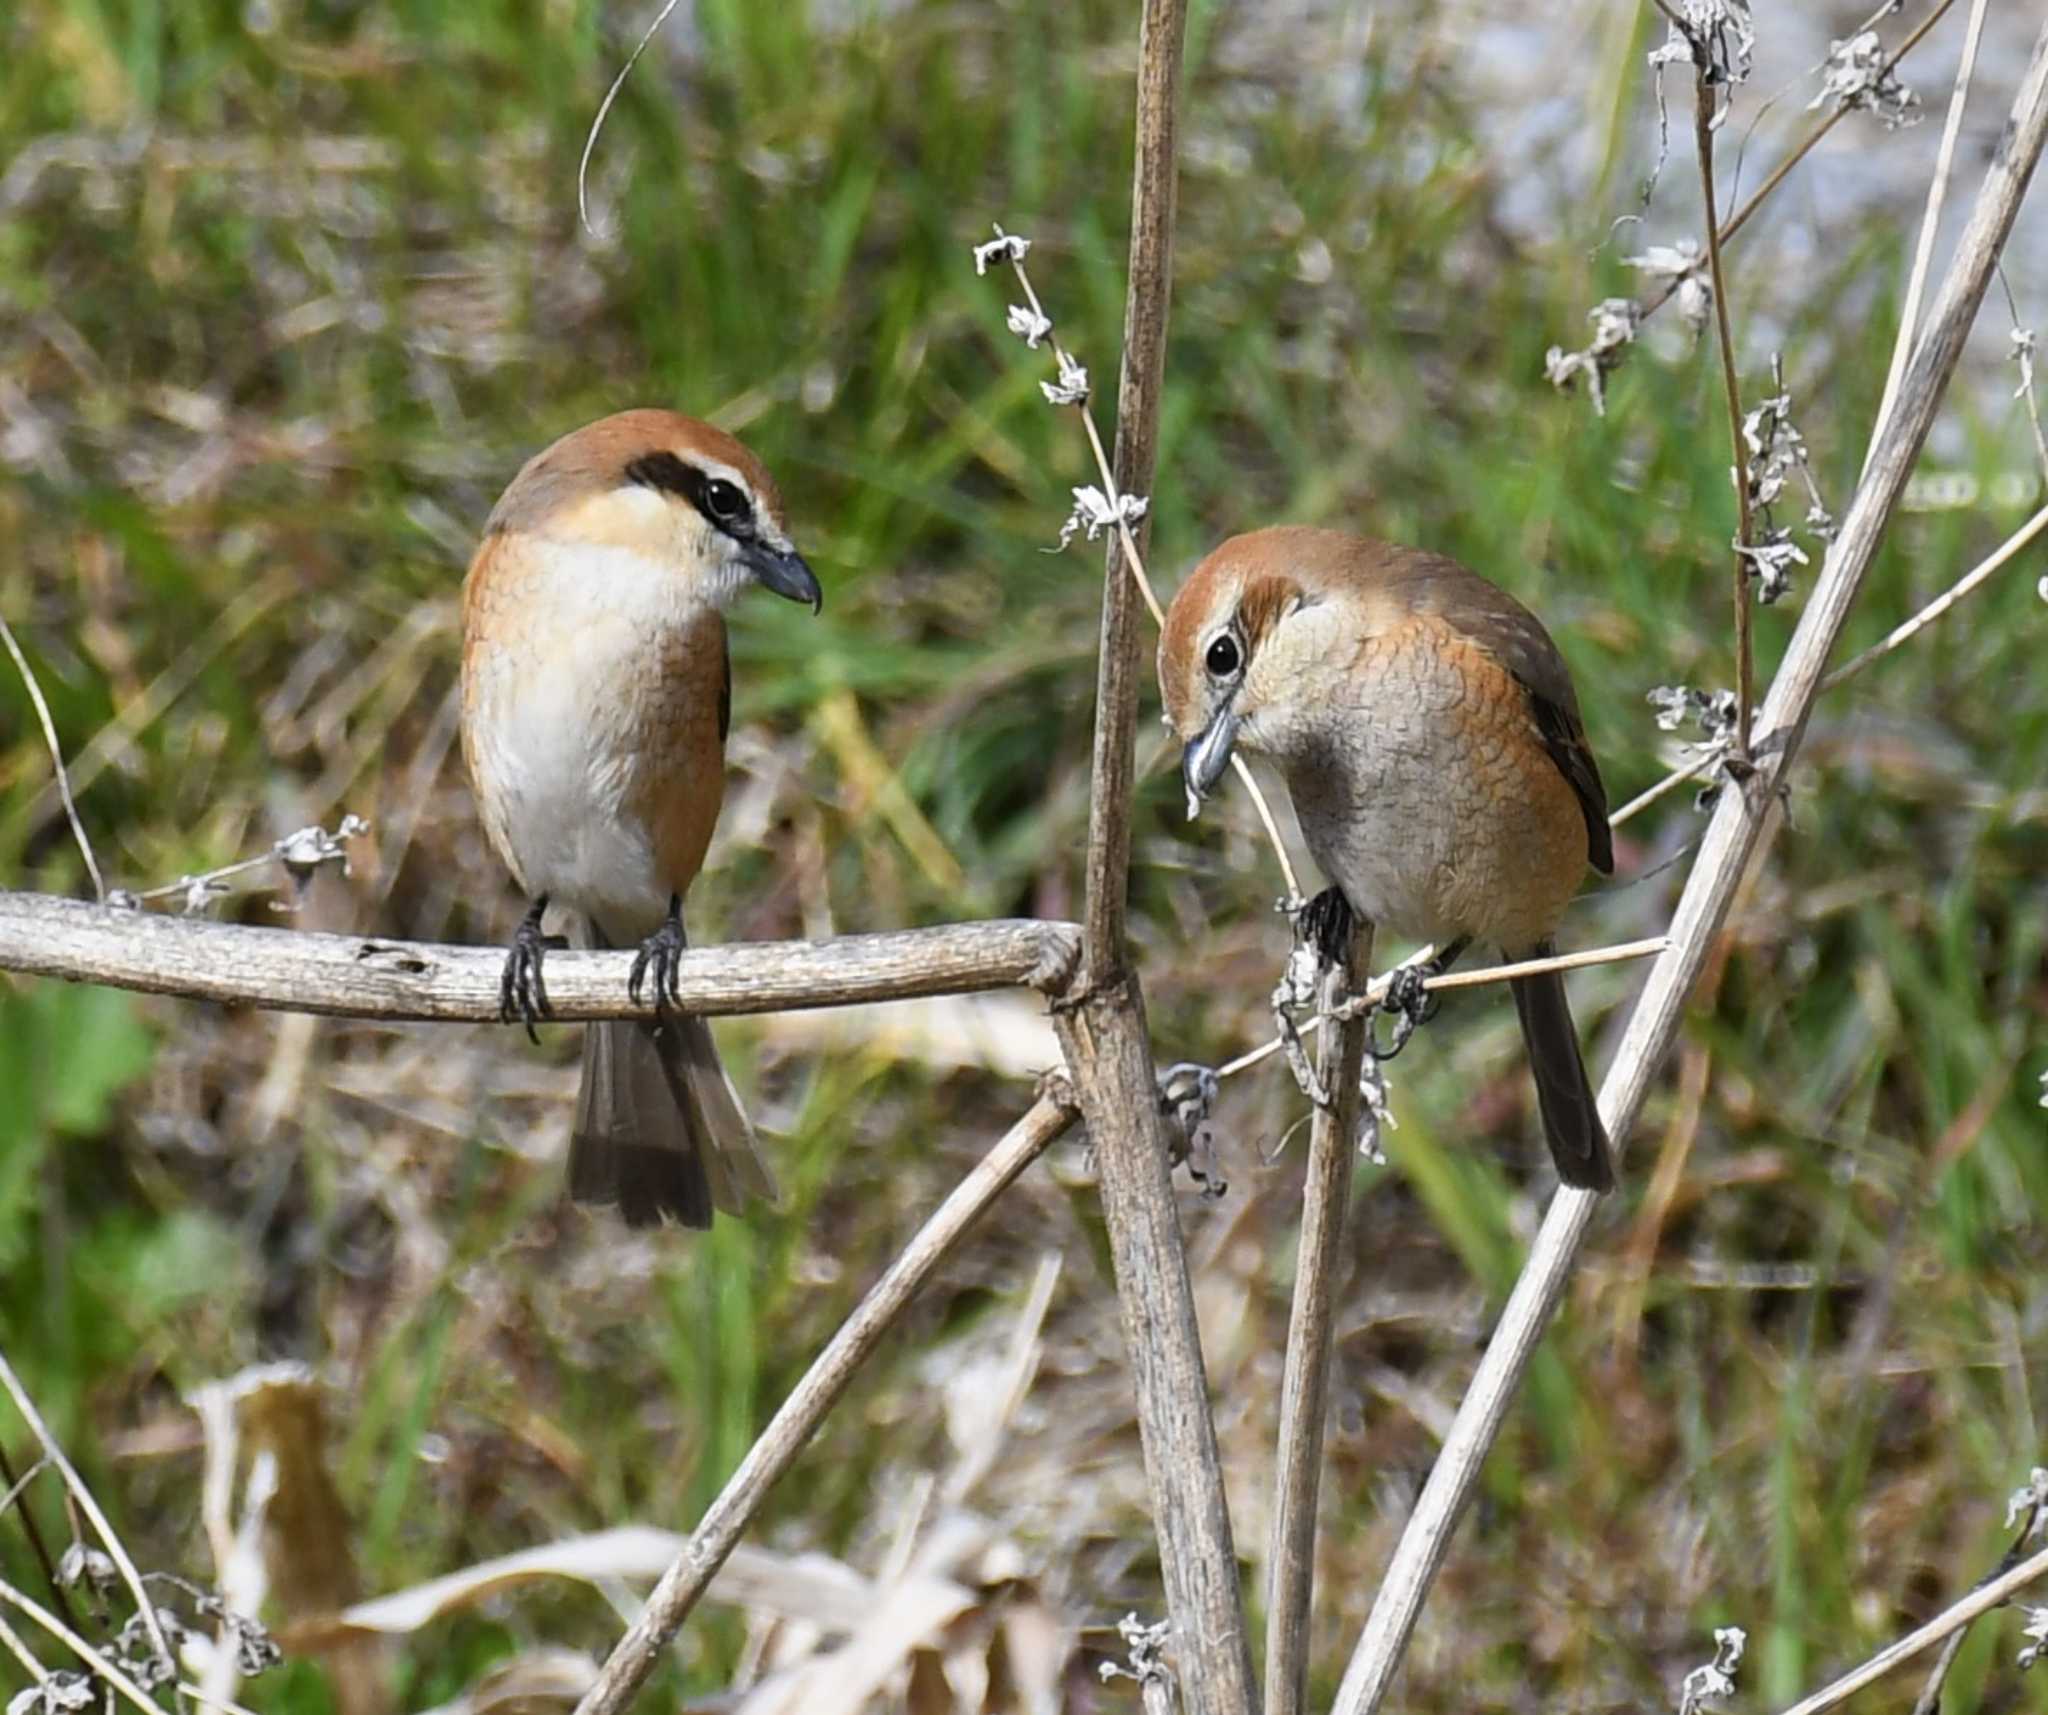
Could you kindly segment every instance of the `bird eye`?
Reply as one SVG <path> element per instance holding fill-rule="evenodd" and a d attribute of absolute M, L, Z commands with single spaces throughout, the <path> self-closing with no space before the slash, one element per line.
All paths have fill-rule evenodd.
<path fill-rule="evenodd" d="M 1225 634 L 1217 637 L 1210 645 L 1205 657 L 1207 669 L 1213 678 L 1228 678 L 1237 671 L 1240 665 L 1240 652 L 1237 642 L 1232 636 Z"/>
<path fill-rule="evenodd" d="M 703 492 L 703 507 L 708 518 L 716 525 L 729 526 L 743 522 L 750 516 L 750 507 L 744 492 L 734 483 L 721 479 L 713 479 L 706 483 Z"/>

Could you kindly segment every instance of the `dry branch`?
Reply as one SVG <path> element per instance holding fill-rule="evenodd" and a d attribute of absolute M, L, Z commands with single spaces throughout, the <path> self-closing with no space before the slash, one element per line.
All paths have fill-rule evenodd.
<path fill-rule="evenodd" d="M 1677 1033 L 1684 1007 L 1744 871 L 1755 858 L 1832 653 L 1941 399 L 2048 134 L 2048 25 L 2037 38 L 2013 108 L 1899 394 L 1757 720 L 1756 778 L 1722 794 L 1670 927 L 1671 948 L 1656 961 L 1602 1089 L 1600 1107 L 1612 1137 L 1625 1138 Z M 1554 1199 L 1526 1264 L 1396 1551 L 1340 1689 L 1336 1715 L 1362 1715 L 1381 1706 L 1480 1471 L 1557 1301 L 1599 1200 L 1590 1193 L 1566 1189 Z"/>
<path fill-rule="evenodd" d="M 1318 1497 L 1324 1450 L 1336 1283 L 1350 1182 L 1355 1164 L 1367 1019 L 1362 1012 L 1323 1034 L 1317 1077 L 1332 1101 L 1314 1115 L 1307 1161 L 1296 1275 L 1282 1380 L 1269 1565 L 1265 1675 L 1265 1715 L 1299 1715 L 1305 1700 Z M 1336 1014 L 1352 994 L 1363 990 L 1369 977 L 1374 933 L 1370 922 L 1359 925 L 1345 967 L 1328 973 L 1318 1007 L 1324 1016 Z"/>
<path fill-rule="evenodd" d="M 0 969 L 183 997 L 291 1011 L 393 1020 L 496 1022 L 504 950 L 250 927 L 104 907 L 52 896 L 0 891 Z M 803 1009 L 1028 986 L 1055 993 L 1063 988 L 1078 954 L 1078 930 L 1062 922 L 1006 920 L 807 941 L 691 947 L 677 967 L 681 1007 L 712 1015 Z M 638 1016 L 652 1011 L 627 997 L 631 953 L 566 951 L 548 956 L 545 981 L 556 1018 L 567 1021 Z"/>
<path fill-rule="evenodd" d="M 647 1605 L 605 1663 L 598 1680 L 578 1706 L 578 1715 L 614 1715 L 628 1705 L 781 1476 L 787 1471 L 853 1377 L 939 1263 L 994 1200 L 1072 1123 L 1073 1112 L 1063 1096 L 1043 1096 L 975 1167 L 919 1231 L 819 1355 L 734 1472 L 652 1594 Z"/>
<path fill-rule="evenodd" d="M 1173 1634 L 1169 1653 L 1185 1707 L 1211 1715 L 1251 1715 L 1256 1692 L 1220 1462 L 1142 997 L 1125 945 L 1137 709 L 1143 662 L 1137 589 L 1119 535 L 1111 538 L 1106 557 L 1086 876 L 1084 963 L 1079 996 L 1056 1015 L 1064 1050 L 1095 1150 Z M 1154 475 L 1171 283 L 1184 0 L 1145 0 L 1141 24 L 1130 257 L 1113 475 L 1116 494 L 1146 494 Z"/>
<path fill-rule="evenodd" d="M 2048 1549 L 2044 1549 L 2009 1570 L 1990 1579 L 1918 1629 L 1884 1649 L 1856 1669 L 1783 1711 L 1783 1715 L 1822 1715 L 1914 1655 L 1971 1623 L 1974 1619 L 2009 1600 L 2021 1588 L 2048 1574 Z"/>

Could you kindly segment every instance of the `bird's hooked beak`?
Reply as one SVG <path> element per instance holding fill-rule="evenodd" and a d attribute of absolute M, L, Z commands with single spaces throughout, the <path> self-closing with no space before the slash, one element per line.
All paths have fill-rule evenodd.
<path fill-rule="evenodd" d="M 749 571 L 764 588 L 784 598 L 808 604 L 815 616 L 822 609 L 822 592 L 817 578 L 801 555 L 791 548 L 777 548 L 756 540 L 746 544 L 741 556 Z"/>
<path fill-rule="evenodd" d="M 1188 797 L 1188 820 L 1194 820 L 1204 799 L 1211 794 L 1229 765 L 1241 720 L 1234 712 L 1230 700 L 1225 700 L 1218 708 L 1203 731 L 1185 745 L 1182 758 L 1183 778 Z"/>

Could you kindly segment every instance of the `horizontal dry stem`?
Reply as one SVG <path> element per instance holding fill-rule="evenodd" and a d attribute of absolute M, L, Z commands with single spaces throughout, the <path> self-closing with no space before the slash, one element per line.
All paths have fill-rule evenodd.
<path fill-rule="evenodd" d="M 1476 987 L 1555 970 L 1569 970 L 1657 956 L 1668 948 L 1668 938 L 1658 937 L 1492 966 L 1465 972 L 1446 972 L 1423 979 L 1424 992 L 1455 988 Z M 1336 1014 L 1341 1018 L 1352 1018 L 1383 1001 L 1397 972 L 1424 962 L 1435 949 L 1426 947 L 1375 979 Z M 1232 1076 L 1265 1060 L 1283 1048 L 1283 1038 L 1275 1037 L 1217 1069 L 1218 1078 Z M 1303 1027 L 1303 1035 L 1317 1031 L 1326 1015 L 1319 1014 Z"/>
<path fill-rule="evenodd" d="M 98 906 L 54 896 L 0 891 L 0 969 L 188 998 L 318 1014 L 394 1020 L 496 1022 L 504 950 L 252 927 Z M 836 1006 L 1025 986 L 1058 993 L 1078 957 L 1078 931 L 1071 923 L 1002 920 L 829 939 L 698 947 L 684 951 L 676 972 L 681 1008 L 697 1014 L 742 1014 Z M 555 1017 L 567 1022 L 651 1015 L 627 996 L 630 952 L 560 951 L 546 958 L 546 986 Z"/>

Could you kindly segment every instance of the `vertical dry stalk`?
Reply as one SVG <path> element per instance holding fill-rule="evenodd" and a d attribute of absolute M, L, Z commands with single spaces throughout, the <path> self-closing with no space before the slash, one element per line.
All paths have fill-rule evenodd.
<path fill-rule="evenodd" d="M 1129 269 L 1113 471 L 1116 494 L 1149 495 L 1154 477 L 1169 309 L 1176 200 L 1178 108 L 1186 0 L 1145 0 L 1141 28 Z M 1124 969 L 1137 701 L 1143 671 L 1137 577 L 1124 560 L 1123 532 L 1111 532 L 1107 545 L 1092 772 L 1084 921 L 1087 974 L 1083 987 L 1114 980 Z M 1150 527 L 1142 520 L 1136 533 L 1141 551 Z"/>
<path fill-rule="evenodd" d="M 1076 999 L 1058 1009 L 1057 1023 L 1075 1091 L 1094 1144 L 1173 1632 L 1170 1658 L 1187 1707 L 1212 1715 L 1250 1715 L 1256 1696 L 1226 1499 L 1141 992 L 1125 949 L 1137 702 L 1143 666 L 1136 582 L 1124 564 L 1122 540 L 1113 537 L 1107 551 L 1092 775 L 1083 972 Z M 1148 494 L 1154 473 L 1170 292 L 1177 169 L 1178 104 L 1185 18 L 1184 0 L 1145 0 L 1141 28 L 1129 278 L 1115 450 L 1115 488 L 1119 494 Z"/>
<path fill-rule="evenodd" d="M 1336 1283 L 1361 1102 L 1360 1080 L 1371 1015 L 1365 1013 L 1322 1031 L 1317 1075 L 1332 1104 L 1317 1110 L 1311 1127 L 1296 1275 L 1282 1383 L 1269 1566 L 1264 1694 L 1265 1715 L 1299 1715 L 1305 1700 L 1319 1481 L 1323 1462 Z M 1367 985 L 1375 930 L 1367 921 L 1359 925 L 1344 967 L 1328 973 L 1317 1010 L 1327 1016 Z"/>
<path fill-rule="evenodd" d="M 1746 790 L 1723 792 L 1670 927 L 1671 949 L 1656 961 L 1602 1089 L 1601 1110 L 1613 1137 L 1625 1137 L 1679 1028 L 1684 1006 L 1741 877 L 1776 819 L 1760 811 L 1776 801 L 1834 648 L 1936 411 L 2048 134 L 2048 25 L 2044 25 L 1952 263 L 1888 420 L 1762 709 L 1754 755 L 1758 772 Z M 1599 1200 L 1588 1193 L 1566 1189 L 1556 1197 L 1388 1569 L 1335 1703 L 1336 1715 L 1362 1715 L 1381 1706 L 1402 1659 L 1427 1591 L 1447 1554 L 1450 1538 L 1557 1301 Z"/>
<path fill-rule="evenodd" d="M 1724 275 L 1713 157 L 1713 97 L 1703 48 L 1697 47 L 1695 133 L 1704 204 L 1704 223 L 1731 440 L 1731 473 L 1738 505 L 1737 545 L 1733 558 L 1733 582 L 1737 695 L 1733 757 L 1745 763 L 1749 755 L 1754 684 L 1750 567 L 1744 551 L 1752 545 L 1752 522 L 1749 485 L 1744 467 L 1741 405 Z"/>
<path fill-rule="evenodd" d="M 980 1215 L 1072 1123 L 1073 1111 L 1064 1101 L 1042 1096 L 940 1205 L 830 1341 L 788 1397 L 704 1515 L 688 1543 L 658 1583 L 643 1611 L 609 1656 L 597 1680 L 578 1706 L 578 1715 L 614 1715 L 629 1704 L 754 1517 L 771 1488 L 789 1468 L 856 1373 L 931 1274 Z"/>

